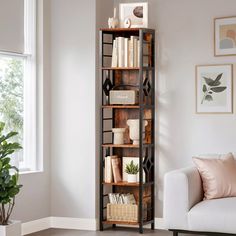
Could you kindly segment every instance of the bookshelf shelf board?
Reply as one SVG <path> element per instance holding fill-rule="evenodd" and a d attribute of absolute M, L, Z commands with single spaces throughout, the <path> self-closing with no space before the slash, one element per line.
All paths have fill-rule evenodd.
<path fill-rule="evenodd" d="M 102 70 L 138 70 L 141 68 L 137 67 L 102 67 Z"/>
<path fill-rule="evenodd" d="M 141 69 L 142 68 L 144 70 L 154 70 L 154 67 L 150 67 L 147 66 L 143 67 L 139 68 L 141 67 L 103 67 L 100 69 L 105 70 L 122 70 L 126 71 L 124 70 L 131 71 L 136 71 Z"/>
<path fill-rule="evenodd" d="M 133 187 L 138 186 L 139 186 L 139 182 L 132 183 L 126 182 L 128 181 L 125 181 L 121 182 L 116 182 L 118 183 L 113 182 L 109 183 L 103 182 L 104 185 L 117 186 L 135 186 Z"/>
<path fill-rule="evenodd" d="M 116 182 L 109 183 L 103 182 L 103 185 L 118 186 L 122 186 L 133 187 L 137 187 L 141 184 L 139 182 L 131 183 L 130 183 L 126 181 L 121 181 L 123 182 L 119 182 L 115 183 Z M 153 185 L 153 182 L 146 182 L 148 183 L 143 183 L 143 186 L 148 186 Z"/>
<path fill-rule="evenodd" d="M 143 28 L 101 28 L 100 30 L 104 32 L 137 32 L 141 29 L 145 29 Z"/>
<path fill-rule="evenodd" d="M 114 225 L 112 224 L 125 225 L 137 225 L 140 223 L 138 222 L 124 221 L 103 221 L 104 224 L 110 224 Z"/>
<path fill-rule="evenodd" d="M 121 148 L 139 148 L 139 145 L 127 144 L 117 145 L 119 144 L 104 144 L 101 146 L 106 147 Z"/>
<path fill-rule="evenodd" d="M 118 148 L 139 148 L 139 145 L 127 144 L 120 145 L 114 144 L 102 144 L 102 147 L 107 148 L 105 147 Z M 153 146 L 153 144 L 151 143 L 144 143 L 143 146 L 145 147 L 149 146 Z"/>
<path fill-rule="evenodd" d="M 121 109 L 123 108 L 128 109 L 126 108 L 131 109 L 138 109 L 141 107 L 138 105 L 103 105 L 102 108 L 116 108 Z"/>

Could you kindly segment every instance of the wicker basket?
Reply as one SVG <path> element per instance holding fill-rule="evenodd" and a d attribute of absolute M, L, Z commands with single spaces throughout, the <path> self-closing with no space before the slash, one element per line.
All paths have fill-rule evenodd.
<path fill-rule="evenodd" d="M 138 205 L 124 204 L 109 204 L 111 203 L 107 204 L 107 220 L 110 221 L 125 221 L 138 222 Z"/>

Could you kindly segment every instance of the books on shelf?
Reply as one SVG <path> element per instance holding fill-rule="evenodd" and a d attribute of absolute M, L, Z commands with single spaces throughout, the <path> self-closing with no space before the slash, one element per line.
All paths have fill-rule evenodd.
<path fill-rule="evenodd" d="M 111 67 L 139 67 L 140 63 L 140 56 L 139 58 L 140 50 L 140 41 L 138 37 L 136 36 L 130 36 L 130 38 L 122 37 L 116 37 L 113 41 L 112 58 Z M 143 46 L 143 51 L 148 51 L 144 49 L 148 46 L 145 43 Z M 147 65 L 144 61 L 144 65 L 147 66 Z M 145 62 L 145 57 L 143 59 Z"/>
<path fill-rule="evenodd" d="M 136 204 L 136 201 L 133 194 L 129 193 L 124 193 L 126 194 L 120 193 L 110 193 L 108 194 L 109 202 L 112 204 Z"/>
<path fill-rule="evenodd" d="M 104 182 L 108 183 L 112 183 L 113 181 L 113 179 L 115 183 L 120 182 L 122 181 L 121 170 L 121 159 L 116 156 L 106 156 L 105 159 L 105 163 L 104 178 Z"/>

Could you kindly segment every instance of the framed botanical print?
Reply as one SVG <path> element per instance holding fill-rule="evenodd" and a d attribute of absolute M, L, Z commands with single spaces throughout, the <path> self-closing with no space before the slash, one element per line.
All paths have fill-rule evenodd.
<path fill-rule="evenodd" d="M 236 16 L 232 17 L 217 18 L 216 17 L 214 26 L 215 28 L 215 37 L 214 35 L 215 43 L 215 56 L 225 56 L 236 55 Z"/>
<path fill-rule="evenodd" d="M 233 113 L 233 100 L 232 102 L 233 94 L 233 64 L 224 64 L 220 65 L 200 65 L 196 66 L 196 113 Z"/>

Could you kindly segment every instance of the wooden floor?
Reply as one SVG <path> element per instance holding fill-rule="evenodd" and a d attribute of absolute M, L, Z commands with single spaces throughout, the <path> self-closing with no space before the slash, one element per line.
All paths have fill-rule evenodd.
<path fill-rule="evenodd" d="M 138 231 L 134 229 L 126 229 L 118 228 L 120 229 L 110 230 L 104 230 L 103 232 L 97 231 L 90 231 L 72 230 L 52 229 L 43 231 L 36 233 L 28 235 L 29 236 L 135 236 L 139 235 Z M 171 232 L 158 230 L 153 230 L 145 229 L 143 236 L 170 236 L 174 235 Z M 179 236 L 189 236 L 186 234 L 179 234 Z"/>
<path fill-rule="evenodd" d="M 139 235 L 138 231 L 134 229 L 126 229 L 106 230 L 102 231 L 104 232 L 96 231 L 88 231 L 72 230 L 52 229 L 48 230 L 47 230 L 32 234 L 28 235 L 29 236 L 135 236 Z M 153 235 L 160 236 L 172 236 L 172 233 L 165 231 L 153 230 L 155 231 L 149 230 L 145 230 L 143 235 L 146 236 L 155 236 Z"/>

